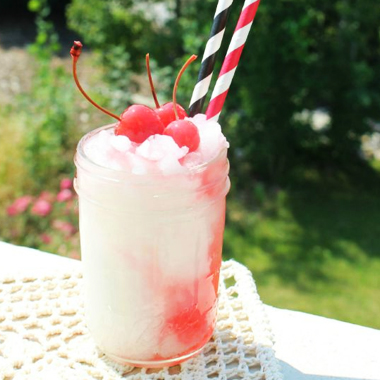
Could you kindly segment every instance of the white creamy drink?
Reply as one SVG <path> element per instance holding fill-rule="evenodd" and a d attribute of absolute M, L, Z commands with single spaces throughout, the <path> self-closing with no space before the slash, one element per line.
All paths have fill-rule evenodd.
<path fill-rule="evenodd" d="M 84 266 L 86 319 L 88 326 L 97 344 L 108 356 L 121 363 L 139 366 L 159 367 L 176 364 L 196 354 L 211 337 L 215 324 L 217 301 L 217 293 L 225 217 L 225 197 L 229 189 L 227 152 L 228 144 L 217 122 L 207 121 L 204 115 L 198 115 L 190 120 L 198 129 L 200 140 L 199 148 L 189 153 L 187 146 L 179 147 L 170 135 L 153 134 L 141 143 L 131 142 L 127 136 L 115 135 L 115 126 L 103 127 L 89 133 L 79 143 L 75 159 L 77 174 L 75 186 L 79 196 L 82 259 Z"/>

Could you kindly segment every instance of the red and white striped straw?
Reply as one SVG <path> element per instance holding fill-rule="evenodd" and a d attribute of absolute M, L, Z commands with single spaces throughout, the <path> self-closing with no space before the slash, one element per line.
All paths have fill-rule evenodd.
<path fill-rule="evenodd" d="M 220 115 L 234 75 L 238 64 L 250 30 L 254 20 L 260 0 L 246 0 L 240 15 L 225 58 L 211 97 L 206 113 L 207 119 L 212 119 L 217 121 Z"/>

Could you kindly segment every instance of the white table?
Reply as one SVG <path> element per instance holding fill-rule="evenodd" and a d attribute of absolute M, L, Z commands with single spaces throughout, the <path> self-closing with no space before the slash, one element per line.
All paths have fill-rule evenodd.
<path fill-rule="evenodd" d="M 265 306 L 271 322 L 276 341 L 275 347 L 276 355 L 280 362 L 283 370 L 285 380 L 380 380 L 380 331 L 373 329 L 299 312 L 275 308 L 270 306 Z M 0 242 L 0 275 L 19 272 L 35 274 L 39 272 L 44 273 L 62 269 L 81 269 L 81 262 L 28 248 L 15 246 Z"/>

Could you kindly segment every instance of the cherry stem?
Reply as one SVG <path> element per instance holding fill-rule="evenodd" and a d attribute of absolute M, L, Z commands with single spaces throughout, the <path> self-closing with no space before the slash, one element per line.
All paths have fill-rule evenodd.
<path fill-rule="evenodd" d="M 72 57 L 73 65 L 72 67 L 74 80 L 79 90 L 86 99 L 93 105 L 104 113 L 114 118 L 119 121 L 121 121 L 120 117 L 119 117 L 111 112 L 100 106 L 91 99 L 84 90 L 80 84 L 77 76 L 76 65 L 81 53 L 83 45 L 80 41 L 74 41 L 74 45 L 72 47 L 70 51 L 71 57 Z"/>
<path fill-rule="evenodd" d="M 150 85 L 151 90 L 154 100 L 156 107 L 156 108 L 160 108 L 160 104 L 159 104 L 154 86 L 150 68 L 149 52 L 147 55 L 146 53 L 146 67 Z"/>
<path fill-rule="evenodd" d="M 192 55 L 186 62 L 181 69 L 178 74 L 176 80 L 174 84 L 173 93 L 173 101 L 174 113 L 177 121 L 179 119 L 177 109 L 177 105 L 176 96 L 178 85 L 182 75 L 187 68 L 193 61 L 197 59 L 197 57 L 196 55 Z"/>

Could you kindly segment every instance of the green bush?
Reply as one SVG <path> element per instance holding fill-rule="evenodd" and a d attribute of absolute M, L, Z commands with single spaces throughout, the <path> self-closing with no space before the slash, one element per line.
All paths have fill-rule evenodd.
<path fill-rule="evenodd" d="M 105 77 L 109 84 L 111 103 L 113 107 L 118 108 L 120 113 L 132 100 L 133 95 L 139 91 L 139 85 L 132 74 L 140 73 L 145 71 L 145 55 L 149 52 L 153 61 L 158 60 L 161 66 L 169 66 L 173 60 L 182 55 L 180 34 L 177 32 L 178 28 L 177 21 L 170 19 L 164 24 L 157 22 L 148 16 L 147 8 L 152 6 L 159 1 L 149 1 L 145 2 L 129 0 L 113 1 L 95 0 L 91 2 L 85 2 L 78 0 L 73 0 L 67 10 L 68 22 L 69 26 L 81 35 L 86 49 L 90 47 L 99 53 L 100 61 L 106 66 Z"/>
<path fill-rule="evenodd" d="M 232 147 L 232 164 L 241 177 L 254 175 L 266 180 L 282 182 L 293 174 L 311 167 L 323 173 L 351 172 L 353 168 L 364 166 L 359 154 L 361 136 L 370 130 L 369 121 L 380 120 L 380 51 L 378 21 L 380 17 L 380 4 L 375 0 L 364 2 L 299 0 L 266 2 L 261 4 L 226 103 L 222 121 Z M 163 24 L 156 21 L 147 10 L 155 1 L 105 1 L 97 0 L 96 4 L 73 0 L 68 12 L 70 26 L 84 37 L 88 45 L 101 51 L 108 70 L 114 73 L 116 63 L 107 52 L 117 46 L 127 53 L 129 70 L 142 72 L 145 53 L 149 51 L 161 67 L 169 66 L 168 74 L 174 80 L 173 72 L 187 56 L 194 53 L 202 55 L 215 9 L 215 1 L 207 0 L 178 1 L 167 3 L 170 16 Z M 194 64 L 181 84 L 181 98 L 189 100 L 199 65 Z M 240 11 L 238 4 L 234 3 L 222 49 L 224 53 Z M 311 116 L 317 111 L 326 114 L 328 122 L 318 131 L 313 124 L 314 117 L 302 117 L 306 112 Z M 127 83 L 119 82 L 125 91 L 134 91 Z M 121 72 L 113 78 L 123 78 Z M 112 83 L 118 87 L 118 79 Z"/>
<path fill-rule="evenodd" d="M 0 160 L 0 205 L 4 204 L 14 197 L 16 193 L 23 193 L 32 186 L 32 181 L 25 163 L 25 159 L 24 155 L 26 144 L 24 137 L 24 120 L 16 113 L 10 115 L 8 110 L 2 110 L 0 117 L 0 149 L 1 153 Z M 1 216 L 3 207 L 0 207 L 0 220 Z"/>
<path fill-rule="evenodd" d="M 35 42 L 28 48 L 31 58 L 30 63 L 33 67 L 35 72 L 32 81 L 30 90 L 22 94 L 17 100 L 17 114 L 23 125 L 23 155 L 24 163 L 28 171 L 28 177 L 33 178 L 32 185 L 35 191 L 55 186 L 57 176 L 72 172 L 72 162 L 73 150 L 79 137 L 80 131 L 76 132 L 74 90 L 68 69 L 54 59 L 54 55 L 60 48 L 57 35 L 52 22 L 48 21 L 50 9 L 46 0 L 31 0 L 28 4 L 30 10 L 36 13 L 37 36 Z"/>
<path fill-rule="evenodd" d="M 30 9 L 36 13 L 37 33 L 36 41 L 29 48 L 29 60 L 34 72 L 30 88 L 19 95 L 12 104 L 7 106 L 1 117 L 0 144 L 3 154 L 0 160 L 0 180 L 2 184 L 0 194 L 0 211 L 1 239 L 17 244 L 25 245 L 66 255 L 78 257 L 78 245 L 77 220 L 74 197 L 67 179 L 63 189 L 56 195 L 50 191 L 57 187 L 59 179 L 66 175 L 72 176 L 74 169 L 72 160 L 76 144 L 82 132 L 77 130 L 74 98 L 75 90 L 68 70 L 56 60 L 54 55 L 59 49 L 58 38 L 53 26 L 47 19 L 50 11 L 46 0 L 34 0 L 29 2 Z"/>

